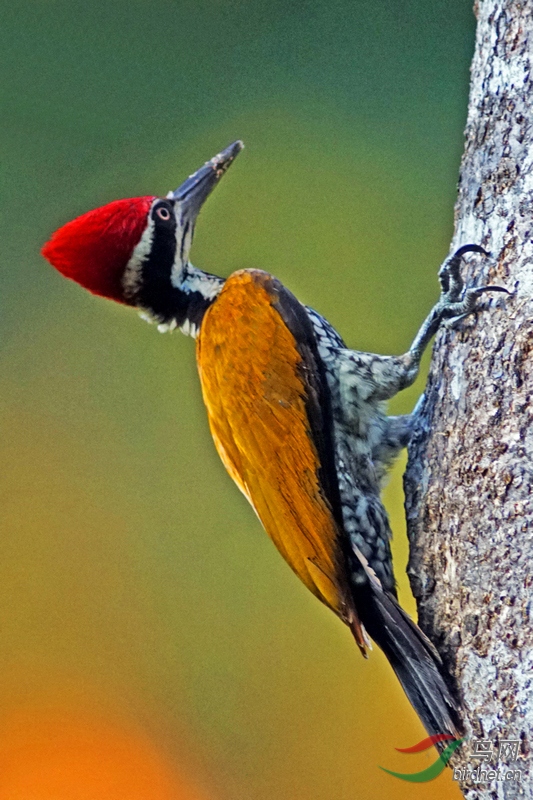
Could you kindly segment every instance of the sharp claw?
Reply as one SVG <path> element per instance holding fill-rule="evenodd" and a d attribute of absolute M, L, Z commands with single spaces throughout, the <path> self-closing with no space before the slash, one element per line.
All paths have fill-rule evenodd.
<path fill-rule="evenodd" d="M 439 272 L 439 276 L 453 269 L 458 269 L 461 261 L 464 255 L 471 252 L 480 254 L 488 258 L 491 255 L 482 247 L 475 244 L 467 244 L 462 246 L 451 256 L 445 260 Z"/>
<path fill-rule="evenodd" d="M 472 252 L 474 253 L 478 253 L 486 257 L 490 257 L 490 253 L 480 246 L 475 244 L 466 244 L 459 248 L 454 254 L 444 261 L 439 274 L 441 274 L 449 270 L 453 267 L 455 268 L 459 267 L 460 262 L 465 254 Z"/>
<path fill-rule="evenodd" d="M 505 293 L 512 296 L 513 292 L 504 287 L 492 285 L 484 286 L 470 290 L 477 295 L 481 295 L 483 293 L 492 291 Z"/>
<path fill-rule="evenodd" d="M 463 293 L 464 283 L 461 274 L 461 265 L 464 255 L 468 253 L 477 253 L 487 257 L 491 256 L 484 248 L 476 244 L 466 244 L 461 247 L 451 256 L 444 262 L 439 271 L 438 275 L 441 287 L 441 297 L 451 302 L 457 302 Z"/>
<path fill-rule="evenodd" d="M 452 258 L 459 259 L 463 257 L 466 253 L 471 252 L 479 253 L 487 257 L 490 257 L 490 253 L 486 251 L 483 247 L 475 244 L 467 244 L 460 247 L 454 254 Z"/>

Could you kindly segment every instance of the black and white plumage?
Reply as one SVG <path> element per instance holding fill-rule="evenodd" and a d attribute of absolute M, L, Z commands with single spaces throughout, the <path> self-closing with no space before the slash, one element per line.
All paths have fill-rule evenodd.
<path fill-rule="evenodd" d="M 380 498 L 380 491 L 385 471 L 391 460 L 407 442 L 405 438 L 395 447 L 390 447 L 389 423 L 385 413 L 383 401 L 374 401 L 369 389 L 375 381 L 372 375 L 372 366 L 380 356 L 348 350 L 341 337 L 329 322 L 312 309 L 307 308 L 317 339 L 318 350 L 325 367 L 332 408 L 336 470 L 342 506 L 344 529 L 353 545 L 361 552 L 385 588 L 395 594 L 390 544 L 391 532 L 387 515 Z M 364 573 L 359 576 L 364 580 Z"/>

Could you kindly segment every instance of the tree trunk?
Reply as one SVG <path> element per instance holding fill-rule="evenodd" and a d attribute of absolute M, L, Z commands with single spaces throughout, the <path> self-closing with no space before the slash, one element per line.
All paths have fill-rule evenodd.
<path fill-rule="evenodd" d="M 482 244 L 492 255 L 488 260 L 473 255 L 465 270 L 467 285 L 500 284 L 515 292 L 513 296 L 494 295 L 478 315 L 438 334 L 420 423 L 410 450 L 405 486 L 411 552 L 409 574 L 418 606 L 420 624 L 439 649 L 462 698 L 466 731 L 469 737 L 452 761 L 455 778 L 480 766 L 486 773 L 458 781 L 466 798 L 533 798 L 530 752 L 533 721 L 533 510 L 531 500 L 533 461 L 532 395 L 533 391 L 533 116 L 531 63 L 533 55 L 533 0 L 482 0 L 476 8 L 478 27 L 471 77 L 471 90 L 452 251 L 466 243 Z M 511 743 L 498 758 L 498 749 L 504 741 L 519 742 L 517 761 Z M 487 752 L 488 762 L 475 757 L 474 749 Z"/>

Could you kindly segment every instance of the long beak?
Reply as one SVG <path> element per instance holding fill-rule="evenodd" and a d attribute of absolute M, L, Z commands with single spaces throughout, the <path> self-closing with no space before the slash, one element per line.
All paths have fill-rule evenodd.
<path fill-rule="evenodd" d="M 179 202 L 181 206 L 182 218 L 194 224 L 201 207 L 208 196 L 244 146 L 241 141 L 236 141 L 214 157 L 189 177 L 185 181 L 178 189 L 168 195 Z"/>
<path fill-rule="evenodd" d="M 176 191 L 169 193 L 167 198 L 177 200 L 179 257 L 183 267 L 187 264 L 194 234 L 195 223 L 203 203 L 244 146 L 241 141 L 236 141 L 206 163 L 186 180 Z"/>

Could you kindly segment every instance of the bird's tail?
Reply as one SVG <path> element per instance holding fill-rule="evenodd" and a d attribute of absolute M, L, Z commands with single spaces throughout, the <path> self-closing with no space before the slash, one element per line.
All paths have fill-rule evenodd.
<path fill-rule="evenodd" d="M 384 652 L 413 707 L 430 735 L 445 733 L 458 737 L 461 729 L 459 707 L 447 683 L 446 674 L 439 655 L 430 641 L 390 594 L 384 591 L 377 581 L 371 579 L 355 593 L 361 596 L 355 598 L 360 619 L 369 635 Z"/>

